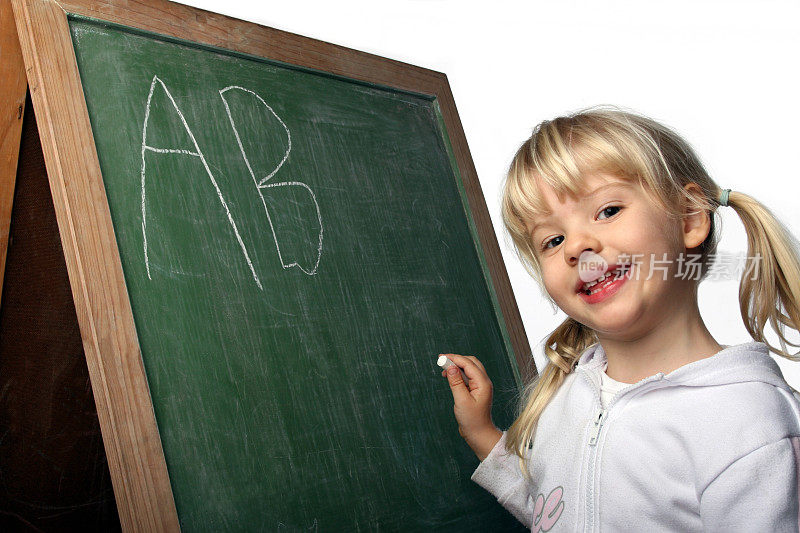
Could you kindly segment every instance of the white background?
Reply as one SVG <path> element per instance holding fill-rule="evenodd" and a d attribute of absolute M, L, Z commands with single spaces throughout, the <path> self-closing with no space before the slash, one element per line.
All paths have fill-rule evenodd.
<path fill-rule="evenodd" d="M 369 1 L 363 0 L 264 2 L 241 0 L 187 0 L 182 3 L 446 73 L 447 74 L 538 367 L 544 364 L 541 342 L 565 317 L 561 311 L 554 313 L 520 265 L 507 240 L 499 214 L 499 193 L 504 173 L 516 149 L 539 121 L 595 104 L 612 104 L 643 113 L 678 130 L 696 149 L 719 186 L 745 192 L 770 207 L 795 235 L 800 235 L 800 216 L 796 207 L 800 181 L 797 157 L 800 141 L 797 69 L 800 47 L 800 1 L 672 0 L 668 2 L 631 0 L 514 1 L 416 0 Z M 739 315 L 738 280 L 705 280 L 700 287 L 700 310 L 714 338 L 723 345 L 751 341 Z M 723 232 L 719 252 L 746 254 L 746 240 L 741 223 L 730 208 L 721 208 Z M 800 364 L 777 358 L 789 383 L 800 390 Z"/>

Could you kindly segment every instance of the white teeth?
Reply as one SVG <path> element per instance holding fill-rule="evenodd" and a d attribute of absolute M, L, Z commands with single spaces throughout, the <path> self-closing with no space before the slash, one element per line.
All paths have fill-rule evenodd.
<path fill-rule="evenodd" d="M 607 271 L 604 275 L 597 279 L 593 281 L 585 283 L 582 287 L 581 292 L 585 292 L 595 285 L 604 281 L 609 277 L 615 274 L 620 274 L 620 278 L 623 272 L 624 273 L 626 269 L 622 267 L 613 271 Z"/>

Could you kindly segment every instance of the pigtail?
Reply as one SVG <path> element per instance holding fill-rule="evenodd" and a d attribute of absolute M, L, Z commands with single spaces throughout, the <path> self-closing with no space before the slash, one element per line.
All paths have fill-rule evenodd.
<path fill-rule="evenodd" d="M 800 331 L 800 247 L 797 240 L 769 210 L 755 199 L 743 193 L 734 191 L 729 194 L 728 204 L 736 211 L 743 223 L 748 238 L 748 259 L 756 262 L 752 272 L 745 272 L 740 282 L 739 298 L 741 315 L 747 330 L 754 340 L 766 343 L 771 351 L 793 361 L 800 361 L 800 352 L 792 354 L 787 351 L 787 344 L 796 347 L 800 345 L 787 340 L 784 331 L 784 325 Z M 782 349 L 771 346 L 765 339 L 764 331 L 768 322 L 778 335 Z"/>
<path fill-rule="evenodd" d="M 517 419 L 507 431 L 506 440 L 506 450 L 518 454 L 523 473 L 528 475 L 529 471 L 525 463 L 527 450 L 532 444 L 537 424 L 541 414 L 566 377 L 574 368 L 582 352 L 588 347 L 597 342 L 596 336 L 592 330 L 571 318 L 567 318 L 548 337 L 545 346 L 545 353 L 549 360 L 539 377 L 527 385 L 524 391 Z"/>

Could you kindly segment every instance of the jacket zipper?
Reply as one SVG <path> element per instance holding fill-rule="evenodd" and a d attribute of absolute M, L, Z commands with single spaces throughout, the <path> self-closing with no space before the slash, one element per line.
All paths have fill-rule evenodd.
<path fill-rule="evenodd" d="M 593 447 L 596 445 L 597 439 L 603 424 L 607 416 L 607 410 L 602 408 L 601 408 L 595 417 L 594 421 L 594 425 L 590 435 L 589 445 Z"/>
<path fill-rule="evenodd" d="M 590 532 L 594 530 L 594 517 L 595 513 L 594 506 L 594 488 L 595 468 L 597 460 L 598 449 L 596 445 L 599 437 L 600 431 L 607 416 L 607 410 L 601 407 L 594 418 L 593 427 L 590 433 L 590 437 L 589 444 L 590 448 L 589 453 L 589 464 L 587 470 L 587 479 L 586 477 L 587 488 L 585 531 Z"/>
<path fill-rule="evenodd" d="M 589 532 L 594 531 L 594 517 L 595 513 L 594 506 L 594 474 L 598 456 L 598 450 L 597 443 L 603 426 L 608 415 L 608 411 L 617 401 L 623 392 L 627 393 L 631 389 L 639 389 L 636 393 L 640 393 L 643 385 L 652 381 L 660 380 L 664 374 L 660 372 L 653 376 L 637 383 L 621 389 L 612 399 L 607 408 L 603 408 L 600 395 L 599 384 L 596 384 L 587 371 L 583 373 L 589 383 L 593 391 L 597 392 L 596 397 L 601 408 L 598 411 L 593 420 L 593 426 L 590 432 L 589 447 L 589 463 L 587 469 L 587 476 L 586 480 L 587 488 L 586 513 L 584 527 L 584 531 Z"/>

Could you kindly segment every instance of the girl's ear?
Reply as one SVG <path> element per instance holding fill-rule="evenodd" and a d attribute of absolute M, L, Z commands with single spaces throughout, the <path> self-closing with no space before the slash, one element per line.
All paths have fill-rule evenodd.
<path fill-rule="evenodd" d="M 692 205 L 688 204 L 685 207 L 685 212 L 683 220 L 683 234 L 684 244 L 686 249 L 692 249 L 701 245 L 706 239 L 710 231 L 711 223 L 709 213 L 705 210 L 696 211 Z M 692 182 L 685 185 L 684 188 L 690 195 L 696 197 L 702 204 L 703 194 L 702 188 L 696 183 Z"/>

